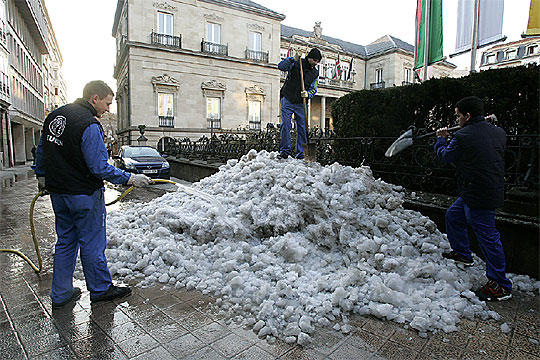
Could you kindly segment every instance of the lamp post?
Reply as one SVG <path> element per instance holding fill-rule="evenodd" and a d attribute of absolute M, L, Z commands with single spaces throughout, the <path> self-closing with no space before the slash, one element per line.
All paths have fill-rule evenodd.
<path fill-rule="evenodd" d="M 142 146 L 146 145 L 146 143 L 148 139 L 144 136 L 145 128 L 146 126 L 143 124 L 139 125 L 138 126 L 138 130 L 139 128 L 140 135 L 137 139 L 138 145 L 142 145 Z"/>

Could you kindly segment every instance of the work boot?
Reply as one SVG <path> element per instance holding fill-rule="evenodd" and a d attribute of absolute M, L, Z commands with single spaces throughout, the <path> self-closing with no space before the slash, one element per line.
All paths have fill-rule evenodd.
<path fill-rule="evenodd" d="M 454 251 L 449 251 L 451 252 L 444 252 L 442 253 L 442 257 L 453 260 L 458 263 L 460 263 L 467 267 L 470 267 L 474 265 L 472 258 L 469 259 L 462 255 Z"/>
<path fill-rule="evenodd" d="M 52 308 L 60 308 L 66 305 L 71 302 L 76 300 L 80 298 L 81 294 L 81 289 L 77 287 L 74 287 L 71 297 L 64 301 L 58 303 L 52 302 Z"/>
<path fill-rule="evenodd" d="M 502 301 L 512 299 L 512 295 L 511 291 L 501 286 L 493 280 L 489 280 L 487 283 L 478 290 L 474 292 L 478 298 L 483 301 L 495 301 L 493 300 Z"/>
<path fill-rule="evenodd" d="M 278 157 L 282 159 L 286 159 L 288 158 L 288 154 L 284 153 L 279 153 Z"/>
<path fill-rule="evenodd" d="M 109 289 L 104 293 L 101 295 L 93 297 L 91 295 L 91 302 L 95 302 L 110 301 L 116 299 L 122 298 L 131 294 L 132 292 L 131 288 L 127 287 L 119 287 L 114 285 L 110 285 Z"/>

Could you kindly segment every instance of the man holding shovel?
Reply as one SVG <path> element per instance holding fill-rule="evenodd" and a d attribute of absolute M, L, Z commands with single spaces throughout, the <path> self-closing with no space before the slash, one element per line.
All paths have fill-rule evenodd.
<path fill-rule="evenodd" d="M 472 96 L 461 99 L 456 105 L 455 112 L 461 129 L 454 133 L 453 139 L 447 144 L 446 138 L 449 134 L 447 128 L 438 129 L 435 150 L 438 158 L 442 163 L 454 162 L 456 166 L 456 185 L 459 197 L 446 212 L 446 231 L 452 250 L 441 255 L 466 266 L 473 266 L 468 233 L 469 224 L 475 233 L 485 259 L 488 282 L 474 293 L 483 301 L 511 299 L 512 282 L 506 277 L 506 267 L 504 250 L 500 238 L 500 234 L 495 225 L 494 210 L 504 205 L 504 154 L 506 143 L 506 135 L 504 130 L 489 123 L 483 116 L 483 102 L 477 97 Z"/>
<path fill-rule="evenodd" d="M 293 112 L 295 117 L 297 133 L 296 150 L 295 158 L 300 159 L 305 159 L 303 145 L 308 142 L 307 137 L 306 120 L 305 116 L 307 112 L 305 105 L 305 101 L 314 97 L 317 91 L 319 70 L 316 66 L 320 61 L 322 57 L 321 52 L 314 47 L 303 60 L 299 51 L 292 57 L 287 57 L 278 64 L 278 68 L 282 71 L 288 72 L 285 82 L 280 92 L 281 102 L 281 118 L 280 133 L 281 137 L 280 146 L 280 158 L 287 158 L 291 153 L 291 138 L 290 134 L 291 126 L 291 119 Z"/>

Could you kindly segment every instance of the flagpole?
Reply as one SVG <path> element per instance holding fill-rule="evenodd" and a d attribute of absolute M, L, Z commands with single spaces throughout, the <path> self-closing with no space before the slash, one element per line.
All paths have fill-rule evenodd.
<path fill-rule="evenodd" d="M 473 29 L 472 37 L 471 52 L 471 62 L 470 73 L 475 72 L 476 56 L 478 44 L 478 37 L 479 13 L 480 7 L 479 0 L 475 0 L 474 6 Z"/>
<path fill-rule="evenodd" d="M 426 11 L 424 27 L 425 25 L 425 32 L 424 55 L 424 60 L 423 77 L 424 81 L 428 79 L 427 76 L 428 70 L 429 48 L 430 25 L 430 10 L 431 0 L 426 0 Z"/>

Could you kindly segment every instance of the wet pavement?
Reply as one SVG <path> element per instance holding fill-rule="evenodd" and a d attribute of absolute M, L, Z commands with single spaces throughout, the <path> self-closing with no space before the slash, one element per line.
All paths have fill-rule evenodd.
<path fill-rule="evenodd" d="M 448 334 L 442 333 L 432 334 L 425 338 L 395 323 L 368 316 L 350 316 L 351 332 L 346 335 L 328 328 L 317 328 L 312 336 L 313 343 L 305 347 L 287 344 L 278 340 L 271 344 L 247 329 L 218 314 L 212 306 L 216 298 L 195 291 L 164 289 L 159 286 L 144 289 L 135 288 L 132 296 L 113 302 L 91 304 L 84 282 L 77 279 L 74 284 L 84 290 L 81 299 L 63 308 L 52 310 L 49 296 L 52 274 L 52 258 L 51 249 L 55 239 L 53 214 L 48 196 L 37 199 L 34 215 L 35 226 L 43 258 L 43 271 L 38 276 L 22 258 L 0 251 L 0 359 L 258 359 L 536 359 L 540 360 L 540 312 L 539 297 L 516 292 L 512 301 L 489 304 L 502 318 L 496 321 L 463 320 L 460 331 Z M 37 264 L 37 259 L 33 246 L 28 218 L 30 205 L 37 188 L 37 180 L 23 179 L 4 189 L 0 196 L 0 248 L 20 249 Z M 129 206 L 129 201 L 147 201 L 175 188 L 169 184 L 160 184 L 158 189 L 136 189 L 117 207 Z M 501 329 L 502 323 L 508 323 L 510 331 L 505 333 Z M 110 190 L 107 196 L 114 198 L 115 192 Z"/>

